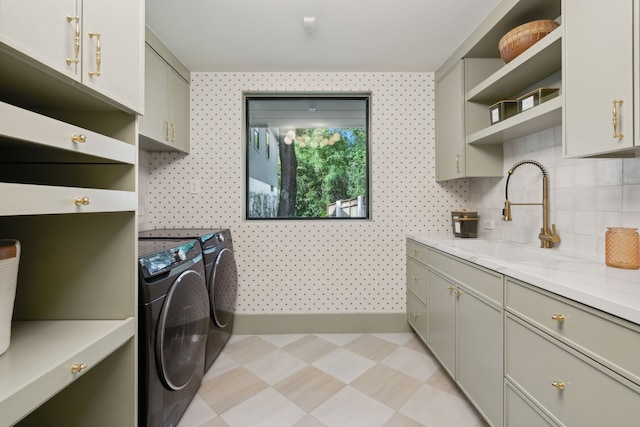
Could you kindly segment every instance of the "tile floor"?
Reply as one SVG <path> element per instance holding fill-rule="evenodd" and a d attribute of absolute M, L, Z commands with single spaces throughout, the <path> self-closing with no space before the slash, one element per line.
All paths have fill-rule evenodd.
<path fill-rule="evenodd" d="M 177 427 L 322 427 L 412 427 L 417 426 L 440 427 L 485 427 L 484 422 L 426 348 L 412 333 L 379 334 L 239 335 L 233 336 L 206 375 L 198 393 Z"/>

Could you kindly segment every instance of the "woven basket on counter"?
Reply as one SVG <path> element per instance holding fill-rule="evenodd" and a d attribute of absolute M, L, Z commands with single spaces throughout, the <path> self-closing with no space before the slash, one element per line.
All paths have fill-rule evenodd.
<path fill-rule="evenodd" d="M 17 283 L 18 267 L 20 255 L 20 243 L 16 240 L 0 239 L 0 355 L 4 353 L 8 348 L 10 343 L 11 325 Z"/>
<path fill-rule="evenodd" d="M 557 22 L 553 20 L 537 20 L 519 26 L 506 33 L 500 40 L 498 45 L 501 56 L 505 63 L 508 63 L 559 26 Z"/>

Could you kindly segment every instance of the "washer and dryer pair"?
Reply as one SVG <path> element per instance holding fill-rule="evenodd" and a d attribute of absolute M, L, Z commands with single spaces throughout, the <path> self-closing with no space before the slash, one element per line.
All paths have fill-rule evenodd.
<path fill-rule="evenodd" d="M 203 376 L 220 352 L 231 334 L 237 289 L 237 273 L 230 230 L 193 229 L 158 229 L 139 233 L 139 286 L 140 290 L 139 353 L 139 409 L 141 426 L 175 426 L 199 388 Z"/>

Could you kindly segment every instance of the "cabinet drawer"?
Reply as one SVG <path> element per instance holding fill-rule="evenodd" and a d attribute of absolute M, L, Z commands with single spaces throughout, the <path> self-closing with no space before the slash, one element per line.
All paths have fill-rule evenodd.
<path fill-rule="evenodd" d="M 78 162 L 78 159 L 88 163 L 93 163 L 103 161 L 130 164 L 135 164 L 137 151 L 134 145 L 70 124 L 51 118 L 0 101 L 0 116 L 4 118 L 0 130 L 1 136 L 19 141 L 29 141 L 41 150 L 30 149 L 27 154 L 30 162 Z M 8 155 L 3 152 L 4 160 L 12 160 L 10 151 Z M 22 157 L 16 160 L 24 160 Z"/>
<path fill-rule="evenodd" d="M 428 251 L 427 247 L 415 241 L 408 239 L 407 242 L 407 256 L 412 258 L 424 264 L 427 264 L 428 256 Z"/>
<path fill-rule="evenodd" d="M 407 294 L 407 314 L 408 322 L 419 336 L 426 344 L 427 341 L 427 310 L 425 304 L 420 301 L 413 292 L 409 291 Z"/>
<path fill-rule="evenodd" d="M 565 341 L 599 361 L 608 365 L 636 382 L 640 383 L 640 335 L 636 326 L 588 308 L 582 308 L 577 304 L 537 290 L 527 285 L 523 285 L 507 279 L 507 309 L 517 314 L 560 339 Z"/>
<path fill-rule="evenodd" d="M 410 258 L 407 258 L 407 288 L 412 291 L 424 302 L 426 302 L 427 294 L 427 268 Z"/>
<path fill-rule="evenodd" d="M 538 409 L 517 391 L 512 388 L 510 384 L 506 381 L 505 392 L 505 426 L 532 427 L 555 427 L 556 425 L 545 417 Z"/>
<path fill-rule="evenodd" d="M 507 316 L 506 327 L 506 351 L 505 376 L 537 402 L 564 425 L 571 426 L 622 426 L 629 425 L 630 420 L 638 420 L 640 416 L 640 389 L 636 385 L 576 352 L 565 345 L 541 332 L 525 325 L 511 316 Z"/>
<path fill-rule="evenodd" d="M 434 268 L 472 289 L 491 299 L 501 305 L 503 301 L 503 280 L 502 275 L 472 265 L 462 260 L 444 254 L 438 251 L 431 250 L 429 256 L 429 266 Z"/>

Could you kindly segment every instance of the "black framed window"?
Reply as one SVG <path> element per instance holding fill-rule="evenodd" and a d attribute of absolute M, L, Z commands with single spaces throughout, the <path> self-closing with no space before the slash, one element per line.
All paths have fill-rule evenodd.
<path fill-rule="evenodd" d="M 370 94 L 305 95 L 245 94 L 245 132 L 247 144 L 246 156 L 245 219 L 369 219 L 371 210 L 369 192 L 369 124 Z M 277 152 L 277 162 L 269 161 L 271 155 L 275 156 Z M 260 139 L 265 141 L 264 148 L 259 145 Z M 261 148 L 267 151 L 261 154 Z"/>

